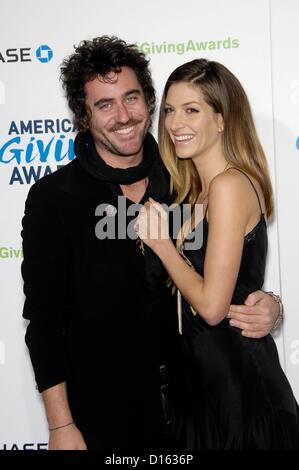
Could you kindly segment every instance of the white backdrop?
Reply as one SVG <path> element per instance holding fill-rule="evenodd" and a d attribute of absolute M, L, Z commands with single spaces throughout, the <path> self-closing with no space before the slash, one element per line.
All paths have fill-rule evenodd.
<path fill-rule="evenodd" d="M 299 264 L 296 236 L 299 225 L 295 216 L 299 198 L 297 178 L 299 167 L 299 132 L 298 121 L 299 99 L 299 65 L 296 61 L 299 33 L 296 21 L 299 15 L 299 3 L 295 0 L 202 0 L 190 0 L 184 3 L 177 0 L 153 0 L 147 3 L 136 0 L 101 2 L 97 0 L 82 0 L 41 2 L 37 0 L 2 0 L 0 6 L 1 27 L 0 46 L 0 299 L 0 366 L 1 388 L 0 413 L 0 449 L 32 449 L 45 448 L 47 440 L 47 428 L 40 397 L 37 392 L 29 358 L 23 339 L 26 325 L 22 317 L 23 296 L 20 269 L 22 258 L 20 231 L 25 199 L 30 186 L 38 178 L 53 171 L 73 158 L 71 120 L 59 81 L 59 67 L 64 57 L 72 53 L 74 43 L 104 34 L 114 34 L 130 42 L 134 42 L 149 55 L 155 84 L 160 98 L 165 79 L 176 66 L 197 57 L 204 57 L 222 62 L 237 75 L 249 95 L 261 140 L 268 158 L 277 202 L 276 217 L 270 228 L 270 249 L 265 289 L 282 292 L 286 318 L 282 331 L 275 337 L 283 367 L 299 401 L 299 317 L 297 313 L 297 284 L 296 268 Z"/>

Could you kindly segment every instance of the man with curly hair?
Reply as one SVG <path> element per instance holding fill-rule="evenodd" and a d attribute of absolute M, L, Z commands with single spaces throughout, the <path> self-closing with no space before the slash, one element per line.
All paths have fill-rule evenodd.
<path fill-rule="evenodd" d="M 160 159 L 157 145 L 149 130 L 155 106 L 155 92 L 146 57 L 137 48 L 115 37 L 102 36 L 79 44 L 74 53 L 62 63 L 61 78 L 78 133 L 75 140 L 75 153 L 77 158 L 61 169 L 35 183 L 28 194 L 23 225 L 24 261 L 22 267 L 25 296 L 24 317 L 30 321 L 26 333 L 26 339 L 34 369 L 38 389 L 42 394 L 50 431 L 49 450 L 70 449 L 150 449 L 161 447 L 163 425 L 160 389 L 160 368 L 162 348 L 167 349 L 169 344 L 165 334 L 173 325 L 168 319 L 171 315 L 162 266 L 153 252 L 130 234 L 130 226 L 137 214 L 134 210 L 136 203 L 143 203 L 151 197 L 160 202 L 169 202 L 169 182 L 168 175 Z M 277 314 L 278 306 L 269 296 L 260 292 L 253 295 L 251 303 L 258 302 L 254 324 L 247 323 L 249 316 L 243 313 L 232 314 L 239 328 L 246 329 L 245 335 L 258 337 L 268 333 Z M 121 203 L 125 209 L 126 218 L 117 224 Z"/>

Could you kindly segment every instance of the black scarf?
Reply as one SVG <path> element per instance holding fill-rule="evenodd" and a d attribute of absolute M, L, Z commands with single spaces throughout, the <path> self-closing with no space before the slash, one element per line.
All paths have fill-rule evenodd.
<path fill-rule="evenodd" d="M 150 197 L 161 203 L 170 203 L 169 182 L 169 175 L 161 159 L 157 143 L 151 134 L 147 134 L 143 143 L 143 160 L 138 166 L 125 169 L 114 168 L 106 164 L 97 152 L 95 146 L 91 133 L 89 132 L 78 132 L 75 141 L 75 153 L 78 161 L 82 168 L 95 178 L 104 181 L 114 187 L 120 184 L 130 184 L 148 177 L 148 186 L 141 202 L 142 204 Z M 160 298 L 165 286 L 165 272 L 159 259 L 147 246 L 145 246 L 146 280 L 151 299 L 156 301 Z"/>
<path fill-rule="evenodd" d="M 143 159 L 139 165 L 125 169 L 112 167 L 103 160 L 97 152 L 93 138 L 90 131 L 78 133 L 75 140 L 75 153 L 81 166 L 89 173 L 96 178 L 107 182 L 121 184 L 131 184 L 141 180 L 149 176 L 150 173 L 155 160 L 158 158 L 160 159 L 156 142 L 152 135 L 148 133 L 145 138 L 143 146 Z"/>

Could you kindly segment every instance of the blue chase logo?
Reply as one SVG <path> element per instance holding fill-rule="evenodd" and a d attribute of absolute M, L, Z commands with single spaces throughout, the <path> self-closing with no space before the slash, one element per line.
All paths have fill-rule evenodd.
<path fill-rule="evenodd" d="M 36 56 L 39 61 L 43 63 L 46 63 L 50 61 L 53 57 L 53 52 L 51 48 L 47 45 L 41 45 L 37 48 L 36 52 Z"/>

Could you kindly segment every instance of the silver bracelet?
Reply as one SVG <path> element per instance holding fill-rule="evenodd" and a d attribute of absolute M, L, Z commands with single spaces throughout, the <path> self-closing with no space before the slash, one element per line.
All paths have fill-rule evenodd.
<path fill-rule="evenodd" d="M 279 328 L 283 320 L 283 304 L 280 296 L 270 291 L 265 293 L 269 295 L 279 304 L 279 313 L 277 317 L 271 330 L 272 331 L 273 331 Z"/>
<path fill-rule="evenodd" d="M 53 431 L 69 426 L 76 423 L 73 422 L 75 421 L 72 421 L 64 425 L 52 428 L 49 427 L 48 429 L 49 431 Z"/>

